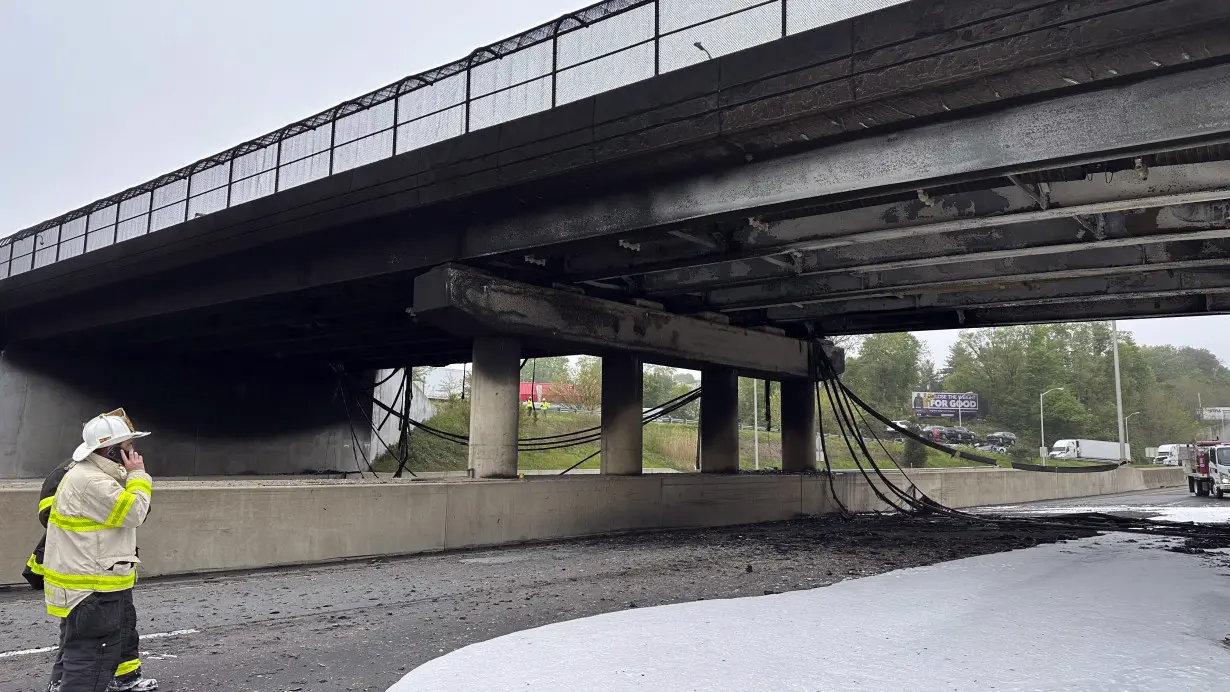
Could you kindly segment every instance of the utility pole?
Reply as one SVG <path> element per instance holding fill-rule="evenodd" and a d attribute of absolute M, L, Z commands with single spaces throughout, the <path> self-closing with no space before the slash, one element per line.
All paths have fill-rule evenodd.
<path fill-rule="evenodd" d="M 1118 334 L 1116 321 L 1111 320 L 1112 332 L 1112 344 L 1116 398 L 1117 415 L 1120 452 L 1120 461 L 1127 461 L 1126 437 L 1126 428 L 1123 409 L 1118 344 Z"/>

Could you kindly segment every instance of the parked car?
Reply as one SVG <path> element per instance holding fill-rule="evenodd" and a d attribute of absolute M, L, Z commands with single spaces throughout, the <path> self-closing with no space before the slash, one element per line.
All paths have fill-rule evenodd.
<path fill-rule="evenodd" d="M 986 440 L 988 444 L 1001 446 L 1006 448 L 1014 446 L 1017 442 L 1017 437 L 1014 433 L 1008 432 L 995 432 L 987 435 Z"/>
<path fill-rule="evenodd" d="M 954 444 L 974 444 L 976 437 L 972 431 L 962 426 L 947 429 Z"/>

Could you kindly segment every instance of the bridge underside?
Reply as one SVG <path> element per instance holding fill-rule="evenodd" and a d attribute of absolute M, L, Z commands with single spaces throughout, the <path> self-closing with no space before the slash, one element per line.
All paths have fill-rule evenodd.
<path fill-rule="evenodd" d="M 565 165 L 530 186 L 488 180 L 482 155 L 469 160 L 472 178 L 493 189 L 445 204 L 394 198 L 330 210 L 312 196 L 395 182 L 412 163 L 393 159 L 360 169 L 347 182 L 328 179 L 128 242 L 141 251 L 125 256 L 117 245 L 4 282 L 4 343 L 69 359 L 157 359 L 216 369 L 234 363 L 328 379 L 335 364 L 355 374 L 385 368 L 475 360 L 475 401 L 505 401 L 523 357 L 587 352 L 605 355 L 619 378 L 631 378 L 643 359 L 703 369 L 711 424 L 702 469 L 727 472 L 734 373 L 805 383 L 809 373 L 765 353 L 805 354 L 816 338 L 844 334 L 1116 318 L 1230 313 L 1230 69 L 1230 9 L 1175 1 L 1163 4 L 1217 16 L 1130 45 L 1121 32 L 1075 61 L 1072 46 L 1038 50 L 1027 66 L 998 63 L 1001 79 L 890 101 L 903 117 L 876 120 L 869 110 L 826 111 L 795 104 L 797 118 L 775 120 L 765 111 L 763 129 L 710 136 L 707 147 L 623 161 L 620 175 L 569 174 Z M 476 475 L 515 474 L 515 436 L 509 461 L 510 407 L 504 402 L 481 443 L 470 447 Z M 491 296 L 467 301 L 485 314 L 444 306 L 426 288 L 445 264 L 479 295 L 490 276 Z M 264 244 L 244 235 L 229 254 L 204 243 L 201 229 L 258 226 L 269 228 Z M 1144 5 L 1120 2 L 1140 21 L 1194 23 L 1196 14 L 1145 14 Z M 735 121 L 740 108 L 719 98 L 714 110 L 680 116 Z M 604 449 L 640 449 L 628 426 L 610 425 L 624 437 L 604 441 Z M 271 222 L 293 198 L 322 212 Z M 639 410 L 639 398 L 611 391 L 612 409 Z M 80 265 L 77 293 L 51 274 Z M 634 473 L 640 468 L 627 456 L 612 462 L 612 473 Z M 790 463 L 803 469 L 815 462 L 798 450 Z M 959 93 L 964 107 L 951 114 L 945 99 Z M 666 322 L 665 332 L 631 328 L 658 320 Z M 667 333 L 685 335 L 693 346 L 680 349 Z M 630 161 L 646 166 L 644 176 L 629 175 Z M 922 11 L 913 2 L 892 12 Z M 480 142 L 482 131 L 458 140 Z"/>

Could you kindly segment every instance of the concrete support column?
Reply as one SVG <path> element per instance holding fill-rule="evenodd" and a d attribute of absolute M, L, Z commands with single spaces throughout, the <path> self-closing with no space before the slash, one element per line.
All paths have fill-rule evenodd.
<path fill-rule="evenodd" d="M 602 360 L 601 454 L 600 461 L 601 474 L 610 475 L 638 475 L 642 473 L 643 463 L 643 375 L 641 358 L 631 354 L 605 355 Z"/>
<path fill-rule="evenodd" d="M 737 372 L 730 368 L 707 368 L 702 371 L 702 389 L 700 412 L 701 459 L 700 466 L 702 473 L 737 473 L 739 469 L 738 381 Z"/>
<path fill-rule="evenodd" d="M 784 380 L 781 385 L 781 409 L 780 414 L 782 441 L 782 470 L 786 472 L 812 470 L 816 468 L 815 392 L 811 381 L 800 379 Z"/>
<path fill-rule="evenodd" d="M 473 353 L 469 454 L 469 469 L 474 478 L 513 478 L 517 476 L 520 360 L 520 345 L 517 339 L 504 337 L 479 337 L 474 340 Z"/>

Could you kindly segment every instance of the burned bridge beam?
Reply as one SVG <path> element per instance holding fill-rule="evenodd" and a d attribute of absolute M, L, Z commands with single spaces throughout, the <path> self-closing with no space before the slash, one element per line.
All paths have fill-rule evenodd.
<path fill-rule="evenodd" d="M 614 352 L 637 353 L 654 362 L 685 367 L 727 367 L 749 377 L 778 380 L 809 377 L 809 341 L 771 332 L 738 327 L 720 321 L 670 313 L 656 306 L 619 303 L 569 291 L 541 287 L 491 276 L 466 267 L 445 264 L 422 275 L 415 280 L 413 311 L 416 317 L 457 335 L 474 337 L 509 336 L 556 350 L 569 350 L 599 354 Z M 820 345 L 841 372 L 844 368 L 844 350 L 826 341 Z"/>

